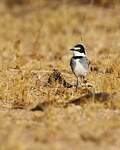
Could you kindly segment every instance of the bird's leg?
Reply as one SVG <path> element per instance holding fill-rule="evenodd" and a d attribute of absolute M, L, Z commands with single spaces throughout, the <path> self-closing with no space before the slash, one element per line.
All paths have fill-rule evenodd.
<path fill-rule="evenodd" d="M 84 81 L 85 77 L 83 76 L 81 76 L 81 85 L 84 86 Z"/>
<path fill-rule="evenodd" d="M 77 91 L 79 83 L 79 79 L 80 78 L 76 77 L 77 78 L 76 85 L 76 91 Z"/>

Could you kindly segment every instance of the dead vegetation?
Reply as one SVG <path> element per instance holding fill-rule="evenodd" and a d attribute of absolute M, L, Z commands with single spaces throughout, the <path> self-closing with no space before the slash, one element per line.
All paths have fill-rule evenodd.
<path fill-rule="evenodd" d="M 6 7 L 1 0 L 0 5 L 0 88 L 0 149 L 6 150 L 27 149 L 55 149 L 59 150 L 64 149 L 87 149 L 91 150 L 100 149 L 119 149 L 120 145 L 119 135 L 120 137 L 120 63 L 119 55 L 120 43 L 120 23 L 119 6 L 117 1 L 86 1 L 85 5 L 77 2 L 77 5 L 69 1 L 62 2 L 40 1 L 31 1 L 30 2 L 24 1 L 11 1 L 11 6 Z M 95 88 L 79 88 L 77 92 L 74 85 L 76 80 L 69 67 L 69 63 L 72 53 L 68 50 L 76 43 L 84 43 L 87 49 L 87 53 L 91 62 L 90 72 L 87 77 L 87 81 L 93 84 Z M 110 5 L 102 4 L 105 3 L 111 3 Z M 100 7 L 104 5 L 108 7 Z"/>

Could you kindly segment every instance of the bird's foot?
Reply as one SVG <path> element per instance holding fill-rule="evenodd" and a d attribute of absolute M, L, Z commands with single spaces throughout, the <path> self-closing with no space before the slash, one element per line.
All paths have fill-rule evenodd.
<path fill-rule="evenodd" d="M 88 87 L 94 87 L 94 85 L 90 83 L 82 83 L 78 85 L 73 85 L 77 88 Z"/>
<path fill-rule="evenodd" d="M 86 83 L 86 86 L 89 87 L 94 87 L 94 85 L 90 83 Z"/>

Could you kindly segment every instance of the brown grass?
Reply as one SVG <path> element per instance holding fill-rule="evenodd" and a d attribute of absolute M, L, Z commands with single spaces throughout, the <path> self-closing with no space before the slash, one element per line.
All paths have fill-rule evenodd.
<path fill-rule="evenodd" d="M 119 149 L 120 145 L 119 135 L 120 137 L 120 58 L 120 43 L 120 24 L 119 5 L 114 5 L 114 7 L 107 8 L 94 5 L 74 5 L 71 3 L 62 3 L 59 7 L 55 7 L 52 2 L 47 5 L 41 0 L 34 5 L 24 6 L 16 6 L 12 9 L 8 8 L 2 3 L 0 3 L 0 86 L 0 149 L 3 150 L 46 149 L 58 150 L 77 149 L 89 149 L 93 150 L 100 149 Z M 92 83 L 95 87 L 95 91 L 91 88 L 80 89 L 76 92 L 76 88 L 65 86 L 65 82 L 72 84 L 76 83 L 76 80 L 69 66 L 69 62 L 72 55 L 69 50 L 75 43 L 84 43 L 87 49 L 88 56 L 91 61 L 91 70 L 87 78 L 88 82 Z M 56 76 L 53 76 L 52 84 L 47 83 L 50 76 L 54 69 L 57 69 L 61 74 L 61 78 L 56 80 Z"/>

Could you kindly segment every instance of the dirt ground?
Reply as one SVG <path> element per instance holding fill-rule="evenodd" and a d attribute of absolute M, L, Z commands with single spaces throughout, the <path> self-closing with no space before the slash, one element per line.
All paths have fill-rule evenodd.
<path fill-rule="evenodd" d="M 25 4 L 6 5 L 2 2 L 0 2 L 0 150 L 98 150 L 120 150 L 120 64 L 120 5 L 116 5 L 111 7 L 104 7 L 96 5 L 88 4 L 85 5 L 81 4 L 78 5 L 70 3 L 53 4 L 52 2 L 47 4 L 42 1 L 37 1 L 36 3 L 27 5 Z M 94 88 L 90 87 L 79 88 L 77 91 L 73 85 L 76 83 L 76 79 L 71 70 L 69 65 L 72 54 L 69 49 L 78 43 L 83 43 L 87 50 L 87 54 L 91 62 L 90 71 L 87 77 L 87 82 L 93 84 Z"/>

